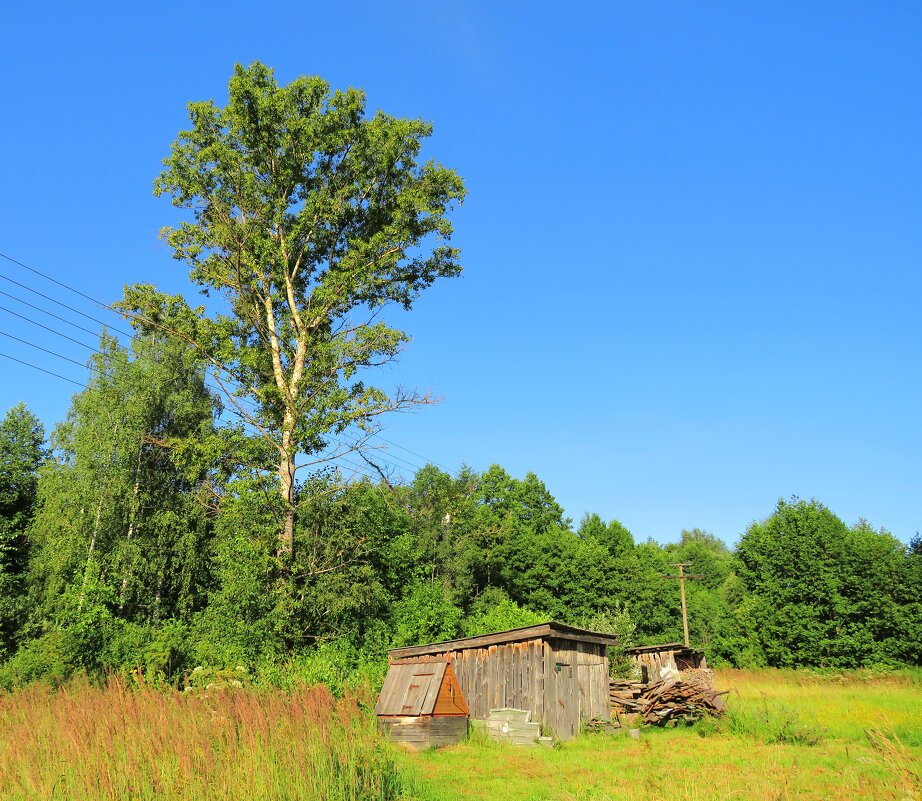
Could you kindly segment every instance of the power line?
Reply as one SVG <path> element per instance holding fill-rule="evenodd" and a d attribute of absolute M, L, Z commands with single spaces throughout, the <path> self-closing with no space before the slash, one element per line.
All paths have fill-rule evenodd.
<path fill-rule="evenodd" d="M 93 304 L 120 316 L 138 320 L 160 327 L 169 333 L 169 329 L 144 317 L 125 310 L 119 310 L 97 299 L 77 288 L 0 251 L 0 257 L 73 293 Z M 133 340 L 133 334 L 118 328 L 54 298 L 0 273 L 1 278 L 32 293 Z M 419 453 L 396 443 L 378 434 L 371 435 L 392 446 L 423 460 L 427 464 L 434 464 L 456 478 L 461 473 L 452 470 L 446 466 Z M 246 382 L 241 382 L 230 368 L 215 364 L 215 360 L 198 344 L 190 340 L 190 344 L 199 349 L 212 361 L 212 366 L 227 373 L 234 380 L 228 382 L 236 385 L 234 389 L 238 390 Z M 60 320 L 90 333 L 95 333 L 88 330 L 4 292 L 4 295 Z M 98 353 L 95 349 L 54 329 L 23 317 L 24 319 L 91 350 Z M 423 469 L 418 465 L 395 454 L 388 454 L 416 471 Z M 236 401 L 247 405 L 251 410 L 258 411 L 260 407 L 247 398 L 237 396 Z M 403 468 L 388 459 L 379 456 L 380 460 L 399 469 Z M 206 386 L 227 394 L 225 387 L 208 385 L 206 380 Z M 68 358 L 34 345 L 32 346 L 62 358 Z M 12 314 L 22 317 L 15 312 L 0 307 Z M 25 344 L 32 344 L 20 339 Z M 134 350 L 129 343 L 129 349 Z M 334 437 L 334 441 L 341 442 Z"/>
<path fill-rule="evenodd" d="M 125 336 L 131 337 L 132 334 L 107 323 L 80 310 L 51 296 L 34 289 L 0 272 L 0 278 L 9 282 L 33 294 L 48 300 L 85 318 L 104 326 Z M 0 257 L 7 258 L 4 254 L 0 253 Z"/>
<path fill-rule="evenodd" d="M 18 358 L 4 352 L 0 351 L 0 356 L 14 362 L 32 369 L 68 382 L 84 389 L 89 389 L 89 386 L 53 371 L 48 370 L 33 363 Z M 346 469 L 354 474 L 373 481 L 381 478 L 371 473 L 363 466 L 343 456 L 338 456 L 330 460 L 331 465 L 341 469 L 344 467 L 336 462 L 346 462 L 350 467 Z M 68 358 L 50 351 L 46 351 L 61 358 Z"/>
<path fill-rule="evenodd" d="M 66 289 L 77 294 L 93 303 L 100 304 L 106 308 L 114 311 L 111 306 L 103 303 L 81 291 L 16 259 L 4 253 L 0 252 L 0 257 L 9 261 Z"/>
<path fill-rule="evenodd" d="M 0 331 L 0 336 L 4 336 L 8 338 L 49 354 L 65 360 L 84 368 L 88 367 L 87 365 L 64 355 L 35 344 L 28 341 L 2 331 Z"/>
<path fill-rule="evenodd" d="M 0 289 L 0 294 L 26 306 L 67 324 L 84 332 L 98 337 L 98 332 L 84 327 L 53 313 L 4 291 Z"/>
<path fill-rule="evenodd" d="M 0 304 L 0 309 L 25 321 L 57 335 L 74 343 L 97 353 L 95 348 L 52 328 L 27 317 Z"/>
<path fill-rule="evenodd" d="M 0 251 L 0 257 L 29 271 L 87 300 L 120 316 L 138 320 L 157 327 L 169 333 L 176 335 L 175 331 L 142 315 L 125 310 L 120 310 L 74 287 L 20 261 Z M 224 371 L 239 383 L 243 383 L 235 376 L 233 371 L 225 366 L 217 364 L 217 360 L 205 351 L 203 347 L 190 338 L 183 337 L 192 345 L 202 351 L 215 366 Z M 131 338 L 133 334 L 109 325 L 115 331 Z M 12 279 L 7 279 L 19 286 L 35 292 L 41 294 L 23 284 Z M 43 295 L 54 302 L 66 307 L 68 305 L 55 300 L 49 296 Z M 95 318 L 89 318 L 103 325 L 107 324 Z M 68 307 L 86 317 L 90 316 Z"/>
<path fill-rule="evenodd" d="M 69 382 L 85 389 L 88 389 L 87 385 L 83 384 L 79 382 L 26 361 L 17 358 L 5 353 L 0 352 L 0 356 L 36 370 Z"/>
<path fill-rule="evenodd" d="M 432 464 L 441 468 L 452 475 L 456 475 L 460 474 L 441 464 L 405 447 L 391 441 L 380 435 L 375 435 L 384 442 L 400 449 L 424 460 L 428 464 Z"/>
<path fill-rule="evenodd" d="M 1 278 L 32 293 L 116 332 L 133 339 L 133 334 L 111 325 L 100 319 L 87 314 L 76 308 L 28 286 L 0 272 Z M 0 257 L 31 271 L 94 303 L 111 311 L 116 314 L 123 314 L 111 306 L 100 301 L 65 283 L 51 277 L 1 252 Z M 50 316 L 74 326 L 90 334 L 97 335 L 97 332 L 85 328 L 14 296 L 8 293 L 0 291 L 4 295 L 10 298 Z M 46 329 L 98 353 L 100 352 L 81 342 L 74 340 L 61 332 L 26 318 L 1 306 L 6 311 Z M 224 392 L 223 387 L 211 385 L 206 383 L 211 389 Z M 127 348 L 137 355 L 130 343 Z M 130 313 L 125 314 L 130 317 Z M 246 399 L 237 399 L 242 401 Z"/>
<path fill-rule="evenodd" d="M 362 449 L 357 440 L 353 442 L 347 438 L 343 439 L 330 435 L 329 439 L 341 445 L 349 446 L 349 452 L 355 452 Z M 370 449 L 375 451 L 375 458 L 391 466 L 400 470 L 406 470 L 404 466 L 394 462 L 382 455 L 380 449 L 373 447 Z M 387 454 L 417 471 L 421 469 L 421 467 L 398 456 L 391 454 Z M 369 436 L 377 436 L 375 433 Z"/>

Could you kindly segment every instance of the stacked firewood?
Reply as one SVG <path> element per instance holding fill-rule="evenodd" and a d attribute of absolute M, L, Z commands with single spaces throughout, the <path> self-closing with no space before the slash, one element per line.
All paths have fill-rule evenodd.
<path fill-rule="evenodd" d="M 613 709 L 619 707 L 630 712 L 634 712 L 638 711 L 639 701 L 643 695 L 648 685 L 642 682 L 626 680 L 610 679 L 610 701 Z"/>
<path fill-rule="evenodd" d="M 644 724 L 665 725 L 682 720 L 690 722 L 707 715 L 720 716 L 725 708 L 723 696 L 728 692 L 716 692 L 709 677 L 684 674 L 672 676 L 646 684 L 640 682 L 612 680 L 610 684 L 610 698 L 613 709 L 617 712 L 635 713 Z"/>

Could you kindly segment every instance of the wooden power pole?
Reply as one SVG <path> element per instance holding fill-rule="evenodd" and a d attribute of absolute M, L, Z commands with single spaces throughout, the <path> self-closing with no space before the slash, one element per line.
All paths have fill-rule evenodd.
<path fill-rule="evenodd" d="M 688 563 L 675 563 L 671 565 L 678 568 L 678 575 L 666 575 L 661 577 L 668 579 L 678 579 L 680 587 L 681 606 L 682 612 L 684 639 L 684 643 L 686 647 L 690 647 L 686 597 L 685 590 L 685 579 L 700 579 L 706 577 L 702 574 L 685 574 L 684 568 L 691 565 Z"/>

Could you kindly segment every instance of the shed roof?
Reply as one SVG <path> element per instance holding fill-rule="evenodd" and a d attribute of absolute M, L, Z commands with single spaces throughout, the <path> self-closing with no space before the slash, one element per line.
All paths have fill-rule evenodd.
<path fill-rule="evenodd" d="M 625 653 L 632 654 L 647 653 L 665 651 L 682 651 L 697 652 L 697 649 L 692 648 L 681 643 L 664 644 L 637 646 L 625 649 Z"/>
<path fill-rule="evenodd" d="M 438 654 L 474 648 L 480 648 L 496 645 L 535 639 L 563 639 L 608 646 L 616 645 L 618 640 L 617 636 L 581 629 L 551 621 L 546 623 L 496 633 L 415 646 L 392 649 L 388 652 L 392 659 L 402 659 L 419 656 Z"/>
<path fill-rule="evenodd" d="M 390 667 L 376 705 L 375 711 L 376 715 L 391 715 L 408 716 L 429 715 L 433 713 L 441 684 L 445 674 L 447 663 L 430 661 L 424 662 L 407 661 Z"/>

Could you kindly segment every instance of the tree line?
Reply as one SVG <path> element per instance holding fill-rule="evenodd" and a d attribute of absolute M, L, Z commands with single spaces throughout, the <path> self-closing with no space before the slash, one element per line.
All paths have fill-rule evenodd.
<path fill-rule="evenodd" d="M 112 340 L 103 343 L 90 386 L 75 396 L 69 414 L 45 442 L 41 424 L 23 404 L 11 409 L 0 424 L 0 679 L 6 687 L 38 679 L 61 681 L 76 671 L 138 670 L 176 685 L 197 666 L 216 668 L 244 665 L 268 674 L 280 664 L 300 663 L 322 679 L 380 670 L 387 648 L 506 629 L 551 619 L 618 633 L 626 645 L 676 641 L 683 637 L 677 583 L 664 578 L 680 561 L 704 577 L 687 585 L 691 640 L 716 664 L 743 666 L 890 666 L 922 663 L 922 541 L 917 537 L 908 545 L 862 520 L 850 527 L 816 500 L 782 499 L 766 518 L 749 526 L 734 549 L 699 528 L 683 531 L 677 543 L 638 540 L 622 524 L 589 513 L 575 526 L 537 475 L 515 478 L 497 464 L 480 473 L 464 467 L 454 474 L 428 464 L 410 482 L 345 480 L 336 469 L 319 470 L 300 485 L 290 570 L 278 578 L 278 500 L 270 483 L 225 467 L 226 432 L 218 424 L 217 400 L 183 347 L 155 337 L 135 341 L 133 358 Z"/>

